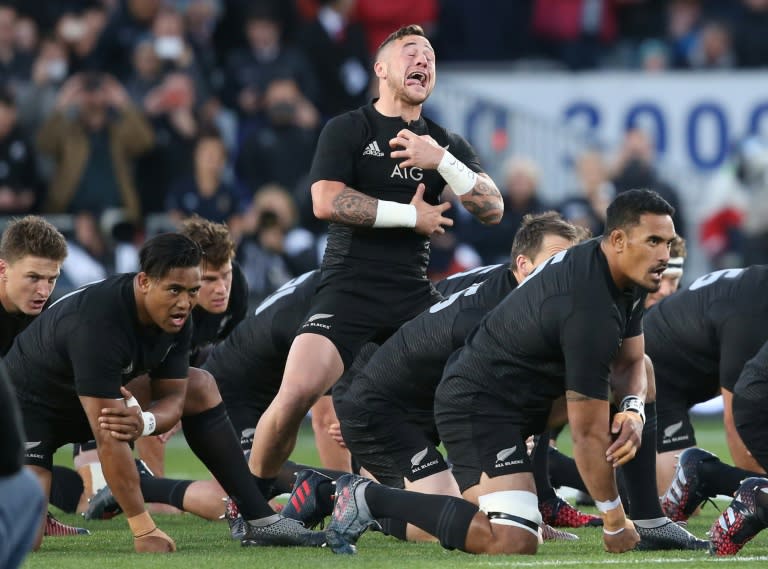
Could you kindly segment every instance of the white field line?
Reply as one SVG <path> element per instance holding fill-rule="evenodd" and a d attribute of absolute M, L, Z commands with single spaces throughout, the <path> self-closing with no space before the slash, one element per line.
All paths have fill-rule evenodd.
<path fill-rule="evenodd" d="M 473 565 L 500 566 L 529 567 L 558 566 L 589 565 L 639 565 L 656 563 L 660 564 L 689 563 L 714 563 L 747 562 L 759 561 L 768 562 L 768 556 L 749 556 L 713 557 L 706 556 L 686 558 L 628 559 L 625 555 L 619 558 L 598 560 L 592 559 L 566 560 L 542 559 L 538 561 L 527 561 L 491 560 L 480 563 L 473 563 Z"/>

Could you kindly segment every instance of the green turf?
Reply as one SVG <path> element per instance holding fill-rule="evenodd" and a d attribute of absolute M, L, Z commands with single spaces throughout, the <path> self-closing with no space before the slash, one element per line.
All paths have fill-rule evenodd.
<path fill-rule="evenodd" d="M 408 544 L 371 532 L 360 538 L 358 555 L 353 557 L 334 556 L 330 551 L 283 548 L 244 548 L 230 539 L 224 522 L 207 522 L 189 515 L 175 516 L 154 516 L 162 528 L 177 541 L 179 552 L 166 556 L 132 554 L 132 542 L 123 517 L 105 521 L 85 522 L 77 516 L 60 514 L 62 521 L 84 525 L 94 533 L 87 537 L 46 539 L 42 550 L 29 556 L 24 567 L 45 569 L 98 567 L 142 569 L 160 567 L 164 569 L 190 569 L 228 567 L 259 568 L 311 568 L 315 569 L 357 567 L 369 569 L 431 568 L 448 569 L 471 567 L 538 567 L 555 566 L 586 568 L 613 565 L 647 566 L 661 564 L 681 569 L 719 566 L 762 568 L 768 566 L 768 531 L 762 533 L 746 546 L 737 557 L 716 560 L 705 553 L 675 552 L 631 553 L 612 556 L 603 552 L 600 530 L 592 528 L 574 530 L 582 539 L 578 542 L 549 542 L 541 546 L 536 557 L 504 557 L 474 556 L 455 551 L 449 552 L 433 544 Z M 168 475 L 204 477 L 203 468 L 186 448 L 180 436 L 171 441 L 168 453 Z M 699 444 L 726 458 L 725 441 L 719 421 L 699 420 L 696 427 Z M 718 513 L 712 505 L 706 505 L 701 515 L 692 519 L 688 529 L 702 537 Z M 312 463 L 316 460 L 311 438 L 305 430 L 294 457 L 298 461 Z M 560 439 L 561 449 L 569 449 L 569 438 L 566 431 Z M 57 463 L 67 464 L 70 459 L 64 451 L 56 456 Z"/>

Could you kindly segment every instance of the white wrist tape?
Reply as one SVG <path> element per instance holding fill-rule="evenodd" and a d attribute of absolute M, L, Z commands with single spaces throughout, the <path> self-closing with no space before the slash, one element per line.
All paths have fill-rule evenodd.
<path fill-rule="evenodd" d="M 644 401 L 639 397 L 635 395 L 628 395 L 622 399 L 619 407 L 621 412 L 629 411 L 638 413 L 644 424 L 646 419 L 644 409 Z"/>
<path fill-rule="evenodd" d="M 156 420 L 154 414 L 150 412 L 142 412 L 141 414 L 143 419 L 144 425 L 143 431 L 141 436 L 146 436 L 150 435 L 155 432 L 156 426 Z"/>
<path fill-rule="evenodd" d="M 477 174 L 446 150 L 437 168 L 438 173 L 443 177 L 454 193 L 458 196 L 468 193 L 475 185 L 477 178 Z"/>
<path fill-rule="evenodd" d="M 622 527 L 617 530 L 608 530 L 604 528 L 603 527 L 603 532 L 605 535 L 612 536 L 618 535 L 626 529 L 625 527 Z"/>
<path fill-rule="evenodd" d="M 378 199 L 376 217 L 373 227 L 382 228 L 403 227 L 412 228 L 416 226 L 417 216 L 417 211 L 415 206 L 411 204 L 403 204 L 391 201 L 382 200 Z"/>
<path fill-rule="evenodd" d="M 126 407 L 130 408 L 131 407 L 137 407 L 141 410 L 140 405 L 137 399 L 133 396 L 132 396 L 128 399 L 124 400 L 125 402 Z"/>
<path fill-rule="evenodd" d="M 595 504 L 597 508 L 602 514 L 615 509 L 622 505 L 621 499 L 617 496 L 614 500 L 604 501 L 595 500 Z"/>

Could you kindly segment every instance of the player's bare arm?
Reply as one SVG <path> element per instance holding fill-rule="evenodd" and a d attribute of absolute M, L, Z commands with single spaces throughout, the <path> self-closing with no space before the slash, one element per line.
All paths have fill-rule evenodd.
<path fill-rule="evenodd" d="M 100 427 L 100 420 L 105 409 L 125 409 L 125 402 L 121 399 L 114 399 L 80 396 L 80 400 L 87 416 L 96 441 L 99 457 L 105 478 L 111 490 L 128 518 L 144 513 L 144 503 L 139 484 L 139 476 L 134 464 L 132 452 L 127 441 L 113 436 L 111 431 Z"/>
<path fill-rule="evenodd" d="M 420 183 L 409 205 L 376 199 L 351 188 L 341 182 L 322 180 L 312 185 L 313 210 L 317 218 L 349 225 L 363 227 L 401 227 L 412 228 L 418 233 L 425 235 L 445 232 L 444 227 L 453 226 L 453 220 L 442 215 L 451 205 L 447 202 L 434 205 L 425 202 L 423 198 L 425 185 Z"/>
<path fill-rule="evenodd" d="M 645 348 L 643 334 L 624 340 L 620 349 L 611 365 L 611 386 L 615 402 L 620 411 L 613 418 L 611 432 L 617 437 L 607 451 L 607 458 L 617 467 L 623 465 L 634 457 L 640 447 L 644 422 L 644 407 L 648 386 L 644 356 Z"/>
<path fill-rule="evenodd" d="M 499 222 L 503 214 L 503 200 L 497 186 L 487 174 L 473 172 L 446 149 L 439 146 L 430 135 L 418 135 L 407 129 L 403 129 L 389 143 L 394 150 L 390 153 L 393 158 L 404 158 L 404 161 L 399 164 L 401 168 L 414 166 L 426 169 L 437 169 L 446 180 L 454 193 L 459 197 L 465 208 L 483 223 L 494 224 Z"/>
<path fill-rule="evenodd" d="M 100 429 L 110 432 L 114 438 L 125 441 L 134 441 L 145 433 L 145 428 L 151 428 L 151 434 L 160 434 L 172 429 L 182 416 L 188 381 L 187 379 L 164 379 L 151 381 L 151 397 L 146 400 L 136 401 L 137 405 L 109 407 L 102 409 L 99 418 Z M 127 388 L 121 386 L 121 391 L 126 401 L 130 401 L 133 395 Z M 153 422 L 155 426 L 147 425 L 147 419 Z M 143 413 L 151 413 L 152 417 L 148 417 Z M 148 382 L 148 377 L 142 379 Z"/>
<path fill-rule="evenodd" d="M 475 185 L 469 193 L 459 197 L 466 210 L 470 212 L 477 219 L 485 224 L 496 224 L 500 222 L 504 211 L 503 200 L 499 191 L 496 185 L 486 173 L 477 174 L 477 180 Z"/>
<path fill-rule="evenodd" d="M 604 545 L 607 551 L 618 553 L 631 549 L 640 540 L 633 525 L 625 516 L 618 492 L 613 467 L 605 458 L 605 453 L 611 442 L 610 434 L 607 428 L 609 415 L 609 401 L 594 399 L 569 389 L 566 394 L 569 421 L 573 439 L 574 456 L 579 472 L 604 519 Z"/>

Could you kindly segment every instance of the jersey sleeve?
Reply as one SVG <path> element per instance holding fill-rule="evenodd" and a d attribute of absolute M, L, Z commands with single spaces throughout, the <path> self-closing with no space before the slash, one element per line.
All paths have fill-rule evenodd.
<path fill-rule="evenodd" d="M 449 133 L 448 137 L 450 144 L 447 150 L 451 152 L 455 157 L 469 167 L 473 171 L 477 173 L 483 173 L 484 171 L 480 164 L 480 160 L 475 150 L 468 141 L 461 136 L 455 133 Z"/>
<path fill-rule="evenodd" d="M 623 336 L 625 338 L 635 337 L 643 334 L 643 318 L 645 310 L 644 306 L 645 300 L 645 294 L 638 301 L 637 305 L 632 311 Z"/>
<path fill-rule="evenodd" d="M 565 363 L 565 388 L 582 394 L 594 399 L 607 400 L 609 395 L 610 365 L 618 350 L 618 342 L 622 333 L 616 319 L 607 314 L 601 314 L 585 308 L 573 310 L 565 320 L 561 329 L 560 339 Z"/>
<path fill-rule="evenodd" d="M 337 181 L 353 187 L 356 179 L 355 172 L 355 151 L 360 147 L 361 139 L 364 135 L 364 125 L 350 114 L 344 114 L 329 121 L 323 129 L 320 134 L 310 172 L 310 182 L 314 183 L 321 180 Z"/>
<path fill-rule="evenodd" d="M 103 323 L 86 321 L 70 332 L 67 341 L 67 355 L 71 362 L 74 377 L 75 389 L 79 396 L 116 399 L 121 398 L 122 372 L 123 368 L 131 364 L 131 349 L 130 342 L 122 331 L 110 326 L 104 326 Z"/>
<path fill-rule="evenodd" d="M 161 363 L 157 366 L 149 371 L 149 375 L 151 379 L 179 379 L 188 377 L 189 363 L 189 355 L 191 347 L 192 327 L 191 317 L 186 323 L 181 332 L 177 335 L 175 343 Z"/>
<path fill-rule="evenodd" d="M 248 284 L 242 271 L 238 265 L 233 265 L 233 281 L 231 290 L 232 318 L 229 320 L 220 334 L 219 340 L 226 338 L 237 325 L 246 318 L 248 307 Z"/>

